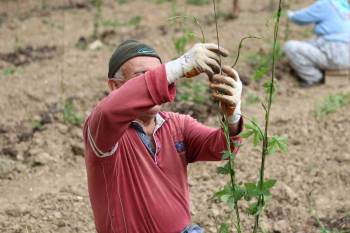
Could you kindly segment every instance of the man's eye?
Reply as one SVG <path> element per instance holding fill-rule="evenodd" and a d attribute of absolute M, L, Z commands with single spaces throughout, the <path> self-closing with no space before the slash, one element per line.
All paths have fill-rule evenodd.
<path fill-rule="evenodd" d="M 134 74 L 137 76 L 145 73 L 147 72 L 145 71 L 141 71 Z"/>

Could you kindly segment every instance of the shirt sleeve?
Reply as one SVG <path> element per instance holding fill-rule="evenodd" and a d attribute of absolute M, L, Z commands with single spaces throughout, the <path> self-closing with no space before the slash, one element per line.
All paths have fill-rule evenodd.
<path fill-rule="evenodd" d="M 310 24 L 312 23 L 316 23 L 316 24 L 325 19 L 328 15 L 327 13 L 329 10 L 330 4 L 329 6 L 328 0 L 319 0 L 310 6 L 306 8 L 296 11 L 291 15 L 290 20 L 297 24 L 302 25 Z"/>
<path fill-rule="evenodd" d="M 84 136 L 94 152 L 99 157 L 104 157 L 112 155 L 116 150 L 118 145 L 118 141 L 129 126 L 131 122 L 139 117 L 143 113 L 155 106 L 167 102 L 174 100 L 176 92 L 174 84 L 169 85 L 167 80 L 164 64 L 154 70 L 146 72 L 145 74 L 129 80 L 118 89 L 113 91 L 98 104 L 87 119 L 84 128 Z"/>
<path fill-rule="evenodd" d="M 223 152 L 227 149 L 225 136 L 223 130 L 220 128 L 212 128 L 204 125 L 198 122 L 190 116 L 186 116 L 184 127 L 184 137 L 186 148 L 186 154 L 188 163 L 199 161 L 220 161 L 222 157 Z M 231 143 L 231 151 L 237 154 L 240 149 L 236 145 L 241 143 L 241 138 L 238 135 L 230 137 Z M 239 122 L 239 134 L 242 130 L 243 124 L 243 119 L 241 118 Z"/>

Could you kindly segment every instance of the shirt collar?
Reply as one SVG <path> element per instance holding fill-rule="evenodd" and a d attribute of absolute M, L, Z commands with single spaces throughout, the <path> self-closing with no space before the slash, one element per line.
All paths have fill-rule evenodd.
<path fill-rule="evenodd" d="M 154 133 L 164 124 L 165 120 L 160 113 L 157 113 L 155 117 L 155 126 Z M 140 123 L 136 121 L 132 121 L 131 126 L 137 130 L 138 131 L 144 133 L 143 129 Z"/>

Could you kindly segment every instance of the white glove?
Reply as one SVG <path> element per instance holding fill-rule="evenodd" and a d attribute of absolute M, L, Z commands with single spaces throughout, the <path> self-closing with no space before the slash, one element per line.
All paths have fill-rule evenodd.
<path fill-rule="evenodd" d="M 287 15 L 289 19 L 292 18 L 295 13 L 294 11 L 288 10 L 287 13 Z"/>
<path fill-rule="evenodd" d="M 218 74 L 214 75 L 210 83 L 210 87 L 213 91 L 212 95 L 214 99 L 220 101 L 222 110 L 226 116 L 229 124 L 235 124 L 240 120 L 241 116 L 241 97 L 243 86 L 238 74 L 234 69 L 228 66 L 223 66 L 222 69 L 223 75 Z"/>
<path fill-rule="evenodd" d="M 201 73 L 205 72 L 212 76 L 214 74 L 219 72 L 220 68 L 219 60 L 219 55 L 226 57 L 228 53 L 225 49 L 221 48 L 218 49 L 218 47 L 216 44 L 208 43 L 198 43 L 191 49 L 182 56 L 176 59 L 165 64 L 167 79 L 169 84 L 174 83 L 178 79 L 183 77 L 190 78 L 196 76 Z"/>

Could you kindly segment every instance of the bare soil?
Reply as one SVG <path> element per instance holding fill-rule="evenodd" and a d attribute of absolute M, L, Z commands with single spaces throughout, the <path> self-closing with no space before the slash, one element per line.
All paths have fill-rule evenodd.
<path fill-rule="evenodd" d="M 81 49 L 76 42 L 83 40 L 89 45 L 93 27 L 94 7 L 85 1 L 65 0 L 39 1 L 27 1 L 5 0 L 0 2 L 0 186 L 0 232 L 12 233 L 49 232 L 94 232 L 94 225 L 87 190 L 81 127 L 67 123 L 63 117 L 63 104 L 65 99 L 70 99 L 81 117 L 86 117 L 92 108 L 108 91 L 106 81 L 108 60 L 115 46 L 127 38 L 140 39 L 154 46 L 165 61 L 177 57 L 173 41 L 183 34 L 182 25 L 170 23 L 168 19 L 172 13 L 170 1 L 158 5 L 155 1 L 134 0 L 119 6 L 116 0 L 103 1 L 102 19 L 126 22 L 137 15 L 141 17 L 140 24 L 120 24 L 113 26 L 105 24 L 100 28 L 99 37 L 104 45 L 99 50 Z M 323 225 L 346 232 L 350 232 L 350 122 L 349 106 L 340 109 L 335 113 L 317 120 L 314 113 L 317 105 L 326 96 L 340 92 L 350 92 L 350 85 L 329 86 L 323 85 L 308 89 L 300 89 L 291 74 L 286 61 L 282 60 L 278 66 L 278 94 L 272 110 L 271 132 L 289 137 L 289 153 L 285 155 L 275 155 L 268 158 L 266 176 L 278 179 L 278 184 L 273 190 L 273 196 L 263 217 L 263 226 L 268 232 L 281 233 L 320 233 L 320 227 L 310 210 L 314 209 Z M 248 35 L 260 36 L 264 39 L 247 41 L 242 50 L 241 59 L 236 67 L 242 77 L 251 77 L 255 71 L 249 63 L 248 54 L 268 54 L 272 41 L 273 19 L 269 10 L 269 1 L 243 0 L 239 19 L 220 18 L 219 25 L 222 45 L 233 54 L 223 62 L 233 64 L 239 40 Z M 209 232 L 216 232 L 216 221 L 222 221 L 226 209 L 212 198 L 213 193 L 228 180 L 216 174 L 216 168 L 220 163 L 195 163 L 189 166 L 189 182 L 191 193 L 193 222 L 202 225 Z M 204 91 L 205 103 L 177 101 L 166 108 L 193 115 L 208 125 L 217 126 L 216 105 L 207 97 L 208 93 Z M 256 180 L 259 166 L 259 152 L 246 140 L 238 158 L 238 177 L 240 181 Z M 216 41 L 211 5 L 191 6 L 180 0 L 176 7 L 176 12 L 197 16 L 203 25 L 207 41 Z M 263 120 L 262 109 L 259 103 L 249 103 L 246 98 L 253 94 L 263 96 L 262 82 L 250 81 L 250 85 L 245 87 L 243 113 L 247 116 Z M 310 27 L 302 28 L 291 25 L 290 38 L 302 40 L 310 37 Z M 231 8 L 231 1 L 221 1 L 220 10 L 225 13 Z M 292 9 L 304 6 L 311 1 L 293 1 Z M 245 215 L 242 220 L 247 227 L 253 219 Z M 283 19 L 281 30 L 281 41 L 286 23 Z M 178 88 L 180 93 L 183 86 L 180 82 Z M 203 77 L 200 82 L 206 85 Z"/>

